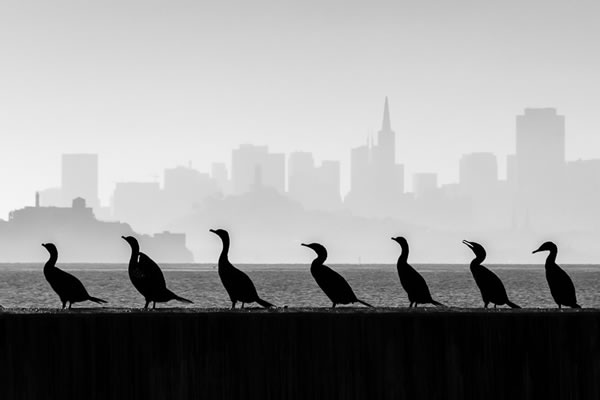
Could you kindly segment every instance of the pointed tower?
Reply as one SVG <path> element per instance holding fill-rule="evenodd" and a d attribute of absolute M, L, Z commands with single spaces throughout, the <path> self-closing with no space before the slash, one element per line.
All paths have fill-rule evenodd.
<path fill-rule="evenodd" d="M 388 97 L 386 95 L 385 101 L 383 118 L 381 131 L 391 131 L 391 125 L 390 118 L 388 101 Z"/>
<path fill-rule="evenodd" d="M 388 99 L 386 95 L 384 106 L 384 110 L 381 130 L 378 133 L 377 151 L 373 152 L 376 154 L 376 162 L 387 165 L 395 164 L 395 134 L 391 127 Z"/>

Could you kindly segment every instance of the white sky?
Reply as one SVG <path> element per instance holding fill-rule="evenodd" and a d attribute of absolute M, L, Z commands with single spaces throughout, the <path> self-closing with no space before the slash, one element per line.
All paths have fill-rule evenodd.
<path fill-rule="evenodd" d="M 476 151 L 494 151 L 503 159 L 514 147 L 514 117 L 525 107 L 556 107 L 567 119 L 567 158 L 600 158 L 600 45 L 599 5 L 592 1 L 301 1 L 178 1 L 126 0 L 93 2 L 0 0 L 0 179 L 3 189 L 0 198 L 0 218 L 12 209 L 33 203 L 33 191 L 58 184 L 61 152 L 98 152 L 101 158 L 101 196 L 106 202 L 116 180 L 152 180 L 162 169 L 191 161 L 195 167 L 206 170 L 212 161 L 230 161 L 230 150 L 241 143 L 267 144 L 275 151 L 311 150 L 318 159 L 341 159 L 347 188 L 349 150 L 379 129 L 384 96 L 389 95 L 393 129 L 397 132 L 398 159 L 407 165 L 407 172 L 439 172 L 442 183 L 456 180 L 460 154 Z"/>

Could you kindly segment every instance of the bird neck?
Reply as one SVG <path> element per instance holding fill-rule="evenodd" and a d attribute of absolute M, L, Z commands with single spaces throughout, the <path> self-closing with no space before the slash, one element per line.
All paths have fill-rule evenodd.
<path fill-rule="evenodd" d="M 131 246 L 131 250 L 130 265 L 132 265 L 136 264 L 138 259 L 139 253 L 139 245 L 135 245 L 135 244 Z"/>
<path fill-rule="evenodd" d="M 223 244 L 221 253 L 219 259 L 219 266 L 225 266 L 229 264 L 228 255 L 228 254 L 230 247 L 230 242 L 229 238 L 222 238 L 222 244 Z"/>
<path fill-rule="evenodd" d="M 397 264 L 400 265 L 404 265 L 408 263 L 408 260 L 409 250 L 408 246 L 402 246 L 402 248 L 400 256 L 399 256 Z"/>
<path fill-rule="evenodd" d="M 483 262 L 485 259 L 485 257 L 477 256 L 471 261 L 471 267 L 477 267 L 481 266 Z"/>
<path fill-rule="evenodd" d="M 325 254 L 318 254 L 316 258 L 312 261 L 311 267 L 318 267 L 324 265 L 325 261 L 326 261 L 327 255 Z"/>
<path fill-rule="evenodd" d="M 556 265 L 557 250 L 554 250 L 554 249 L 550 251 L 546 259 L 545 265 L 547 266 L 551 266 Z"/>
<path fill-rule="evenodd" d="M 56 252 L 51 252 L 48 260 L 45 264 L 44 269 L 49 269 L 55 267 L 57 261 L 58 255 Z"/>

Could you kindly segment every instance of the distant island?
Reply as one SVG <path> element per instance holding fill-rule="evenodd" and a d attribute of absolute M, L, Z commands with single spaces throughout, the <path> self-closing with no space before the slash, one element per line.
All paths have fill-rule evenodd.
<path fill-rule="evenodd" d="M 41 243 L 54 242 L 59 250 L 59 262 L 110 263 L 127 263 L 129 258 L 129 247 L 120 237 L 129 235 L 135 236 L 140 243 L 142 250 L 158 262 L 179 263 L 193 263 L 193 255 L 186 245 L 186 235 L 182 233 L 161 232 L 153 235 L 137 234 L 127 223 L 102 221 L 97 220 L 92 208 L 87 206 L 85 199 L 78 197 L 73 199 L 71 207 L 41 207 L 37 193 L 35 207 L 30 206 L 10 212 L 8 221 L 0 220 L 0 259 L 4 262 L 40 262 L 46 259 L 45 250 L 41 247 Z"/>

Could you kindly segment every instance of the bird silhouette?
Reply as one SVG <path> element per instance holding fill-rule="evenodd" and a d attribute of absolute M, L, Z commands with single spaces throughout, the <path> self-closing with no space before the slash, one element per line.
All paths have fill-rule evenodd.
<path fill-rule="evenodd" d="M 562 305 L 574 308 L 582 308 L 577 303 L 575 287 L 569 275 L 561 268 L 556 263 L 556 258 L 558 250 L 557 245 L 549 241 L 544 243 L 536 250 L 532 252 L 535 253 L 545 251 L 549 252 L 545 262 L 545 269 L 546 277 L 552 297 L 560 309 Z"/>
<path fill-rule="evenodd" d="M 506 290 L 500 278 L 490 270 L 481 264 L 486 259 L 486 252 L 482 245 L 475 242 L 464 240 L 462 242 L 471 249 L 476 257 L 471 261 L 470 268 L 476 283 L 481 293 L 485 308 L 487 308 L 489 303 L 493 303 L 495 308 L 499 305 L 507 305 L 513 308 L 522 308 L 511 302 L 508 298 Z"/>
<path fill-rule="evenodd" d="M 349 304 L 357 302 L 369 307 L 374 307 L 366 302 L 357 298 L 351 287 L 345 279 L 339 274 L 324 264 L 327 258 L 327 251 L 325 247 L 318 243 L 312 243 L 308 244 L 302 243 L 301 245 L 312 249 L 318 256 L 312 261 L 310 270 L 313 277 L 318 285 L 332 302 L 332 308 L 335 308 L 337 304 Z"/>
<path fill-rule="evenodd" d="M 80 280 L 73 275 L 62 270 L 56 267 L 56 263 L 58 258 L 58 252 L 56 246 L 52 243 L 43 243 L 42 245 L 49 252 L 50 256 L 43 269 L 44 275 L 46 279 L 52 288 L 58 295 L 62 303 L 63 310 L 69 302 L 68 308 L 71 309 L 72 304 L 77 302 L 90 301 L 100 304 L 108 302 L 104 300 L 94 297 L 89 294 Z"/>
<path fill-rule="evenodd" d="M 407 293 L 410 302 L 409 307 L 416 306 L 419 304 L 431 304 L 439 306 L 443 306 L 444 305 L 432 299 L 428 286 L 424 278 L 408 263 L 409 247 L 407 240 L 403 237 L 392 237 L 391 239 L 399 244 L 402 250 L 397 262 L 397 270 L 401 285 Z"/>
<path fill-rule="evenodd" d="M 242 303 L 241 308 L 243 309 L 245 304 L 255 302 L 266 308 L 272 308 L 274 305 L 260 298 L 254 284 L 247 274 L 232 265 L 228 258 L 228 254 L 230 246 L 230 238 L 228 232 L 223 229 L 210 229 L 210 231 L 220 237 L 222 244 L 222 250 L 218 262 L 218 274 L 229 296 L 232 303 L 231 309 L 234 309 L 238 301 Z"/>
<path fill-rule="evenodd" d="M 167 302 L 171 300 L 175 300 L 186 303 L 193 303 L 193 302 L 177 295 L 167 288 L 164 276 L 159 266 L 147 255 L 139 251 L 139 244 L 136 238 L 129 236 L 121 236 L 131 246 L 131 257 L 129 262 L 128 271 L 131 282 L 138 291 L 144 297 L 146 302 L 144 308 L 148 308 L 150 302 L 153 303 L 153 310 L 156 306 L 156 302 Z"/>

